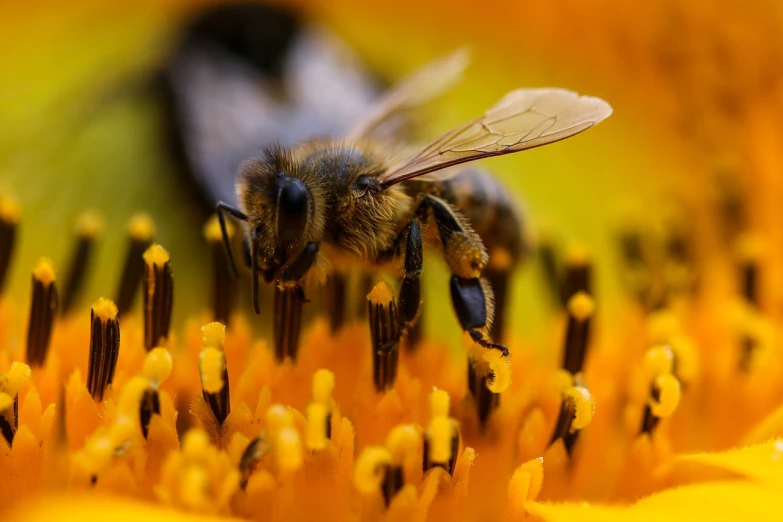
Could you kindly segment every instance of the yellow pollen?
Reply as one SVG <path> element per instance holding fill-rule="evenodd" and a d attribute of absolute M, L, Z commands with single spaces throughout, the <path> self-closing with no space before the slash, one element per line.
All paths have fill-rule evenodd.
<path fill-rule="evenodd" d="M 140 376 L 136 376 L 126 383 L 122 390 L 118 403 L 118 413 L 126 416 L 130 418 L 137 418 L 141 399 L 144 393 L 149 387 L 149 383 L 147 379 Z"/>
<path fill-rule="evenodd" d="M 96 317 L 105 323 L 116 319 L 118 314 L 118 308 L 112 300 L 102 297 L 95 301 L 92 306 L 92 310 Z"/>
<path fill-rule="evenodd" d="M 650 399 L 649 404 L 653 415 L 659 418 L 665 418 L 671 416 L 678 406 L 681 396 L 681 389 L 679 381 L 672 374 L 666 374 L 656 377 L 654 385 L 659 391 L 659 397 L 657 401 Z"/>
<path fill-rule="evenodd" d="M 172 373 L 173 362 L 171 353 L 165 348 L 158 347 L 151 350 L 146 356 L 143 363 L 142 373 L 146 378 L 155 383 L 159 384 L 166 380 Z"/>
<path fill-rule="evenodd" d="M 153 221 L 149 215 L 145 213 L 138 213 L 131 217 L 128 226 L 128 233 L 131 237 L 133 239 L 137 241 L 149 241 L 155 234 L 155 226 Z"/>
<path fill-rule="evenodd" d="M 223 376 L 226 366 L 224 353 L 218 348 L 208 347 L 200 352 L 200 367 L 202 388 L 205 392 L 215 394 L 221 391 L 224 385 Z"/>
<path fill-rule="evenodd" d="M 586 266 L 590 261 L 591 257 L 588 249 L 584 246 L 580 244 L 572 244 L 567 247 L 565 254 L 566 263 L 570 266 Z"/>
<path fill-rule="evenodd" d="M 12 396 L 6 393 L 0 392 L 0 411 L 3 411 L 9 408 L 13 405 L 14 400 Z"/>
<path fill-rule="evenodd" d="M 482 358 L 487 364 L 492 373 L 492 379 L 487 382 L 487 388 L 494 393 L 502 393 L 511 385 L 511 363 L 509 357 L 504 357 L 499 350 L 489 349 L 483 353 Z"/>
<path fill-rule="evenodd" d="M 195 510 L 199 510 L 208 503 L 205 493 L 208 491 L 209 482 L 209 478 L 207 470 L 198 466 L 189 466 L 180 474 L 179 494 L 179 498 L 185 507 Z"/>
<path fill-rule="evenodd" d="M 291 414 L 285 406 L 277 404 L 272 406 L 267 410 L 265 418 L 266 418 L 267 428 L 273 435 L 283 429 L 293 425 L 293 419 Z"/>
<path fill-rule="evenodd" d="M 450 396 L 444 390 L 434 389 L 432 393 L 431 392 L 429 397 L 430 407 L 430 412 L 431 416 L 448 416 L 450 408 Z"/>
<path fill-rule="evenodd" d="M 282 473 L 289 473 L 295 471 L 301 467 L 303 463 L 303 457 L 301 443 L 299 433 L 296 429 L 290 427 L 280 430 L 275 439 L 274 444 L 274 451 L 278 468 Z"/>
<path fill-rule="evenodd" d="M 203 430 L 197 429 L 187 431 L 182 444 L 182 452 L 186 459 L 191 460 L 199 460 L 209 453 L 210 448 L 211 448 L 208 436 Z"/>
<path fill-rule="evenodd" d="M 575 415 L 570 428 L 571 433 L 583 429 L 591 423 L 595 412 L 595 401 L 587 388 L 580 386 L 575 386 L 564 390 L 564 400 L 573 400 L 575 405 Z"/>
<path fill-rule="evenodd" d="M 331 371 L 324 369 L 318 369 L 313 376 L 313 385 L 312 387 L 313 401 L 319 403 L 327 405 L 331 402 L 331 396 L 335 386 L 335 376 Z"/>
<path fill-rule="evenodd" d="M 203 346 L 208 347 L 221 348 L 225 342 L 226 334 L 226 327 L 222 323 L 216 322 L 212 322 L 202 327 L 202 342 Z"/>
<path fill-rule="evenodd" d="M 381 304 L 385 305 L 393 301 L 394 297 L 392 288 L 388 282 L 384 280 L 380 280 L 372 289 L 366 298 L 373 304 Z"/>
<path fill-rule="evenodd" d="M 644 356 L 644 366 L 648 376 L 651 380 L 659 375 L 671 373 L 673 365 L 673 354 L 671 348 L 665 345 L 649 348 Z"/>
<path fill-rule="evenodd" d="M 393 461 L 396 465 L 401 465 L 407 455 L 415 454 L 422 438 L 414 425 L 407 424 L 405 425 L 399 425 L 393 428 L 386 439 L 386 444 Z"/>
<path fill-rule="evenodd" d="M 678 336 L 672 340 L 671 347 L 676 357 L 677 363 L 676 375 L 683 385 L 694 381 L 697 377 L 700 371 L 700 362 L 698 350 L 696 346 L 692 340 L 684 336 Z"/>
<path fill-rule="evenodd" d="M 55 282 L 56 278 L 52 261 L 48 258 L 42 257 L 36 264 L 33 270 L 33 274 L 34 278 L 42 283 L 46 286 L 48 286 Z"/>
<path fill-rule="evenodd" d="M 585 292 L 579 291 L 568 300 L 567 306 L 570 314 L 575 317 L 579 321 L 584 321 L 589 318 L 593 314 L 595 307 L 595 301 Z"/>
<path fill-rule="evenodd" d="M 147 265 L 154 265 L 158 267 L 162 267 L 170 261 L 170 255 L 160 244 L 153 244 L 144 252 L 143 257 L 144 260 Z"/>
<path fill-rule="evenodd" d="M 321 450 L 325 448 L 328 441 L 325 430 L 329 412 L 324 404 L 316 402 L 312 402 L 307 406 L 306 413 L 306 419 L 307 421 L 305 435 L 305 443 L 308 449 L 313 450 Z"/>
<path fill-rule="evenodd" d="M 16 395 L 19 391 L 29 380 L 31 376 L 31 369 L 27 364 L 19 362 L 13 362 L 5 376 L 6 378 L 2 391 L 12 396 Z"/>
<path fill-rule="evenodd" d="M 378 491 L 384 479 L 386 466 L 390 465 L 392 461 L 391 455 L 386 448 L 377 446 L 372 446 L 364 449 L 356 461 L 353 477 L 354 486 L 358 492 L 367 495 L 372 494 Z"/>
<path fill-rule="evenodd" d="M 12 198 L 5 196 L 0 196 L 0 220 L 9 223 L 15 223 L 19 220 L 20 210 L 18 203 Z"/>
<path fill-rule="evenodd" d="M 747 262 L 751 262 L 756 261 L 763 256 L 765 249 L 764 241 L 759 235 L 748 233 L 739 237 L 736 241 L 734 246 L 735 254 L 740 261 Z"/>
<path fill-rule="evenodd" d="M 430 460 L 434 462 L 442 463 L 448 462 L 451 457 L 451 442 L 453 434 L 453 424 L 452 420 L 444 416 L 438 416 L 431 419 L 428 428 L 428 433 L 430 445 L 429 450 Z"/>
<path fill-rule="evenodd" d="M 101 235 L 104 229 L 104 222 L 102 216 L 98 213 L 94 211 L 88 211 L 83 213 L 77 218 L 76 227 L 76 232 L 79 236 L 87 238 L 95 238 Z"/>
<path fill-rule="evenodd" d="M 223 239 L 221 227 L 217 215 L 212 215 L 205 225 L 203 231 L 203 233 L 206 239 L 211 242 L 221 242 Z M 233 237 L 235 229 L 233 224 L 228 220 L 226 223 L 226 229 L 229 237 Z"/>

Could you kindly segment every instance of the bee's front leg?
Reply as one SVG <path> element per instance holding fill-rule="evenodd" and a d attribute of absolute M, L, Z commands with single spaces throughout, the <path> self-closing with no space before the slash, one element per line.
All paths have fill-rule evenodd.
<path fill-rule="evenodd" d="M 306 245 L 278 270 L 274 292 L 274 315 L 273 330 L 276 358 L 281 362 L 287 357 L 295 360 L 298 350 L 299 335 L 301 330 L 302 308 L 306 300 L 303 289 L 300 283 L 317 259 L 319 248 L 319 243 L 311 242 Z"/>

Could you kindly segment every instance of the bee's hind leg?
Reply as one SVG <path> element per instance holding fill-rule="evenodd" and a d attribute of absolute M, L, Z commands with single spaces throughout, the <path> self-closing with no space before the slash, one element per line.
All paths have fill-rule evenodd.
<path fill-rule="evenodd" d="M 276 360 L 281 361 L 288 357 L 295 361 L 298 352 L 302 315 L 302 307 L 307 301 L 302 287 L 300 283 L 317 259 L 319 248 L 318 243 L 310 242 L 301 249 L 281 270 L 276 280 L 274 292 L 274 316 L 273 331 Z"/>

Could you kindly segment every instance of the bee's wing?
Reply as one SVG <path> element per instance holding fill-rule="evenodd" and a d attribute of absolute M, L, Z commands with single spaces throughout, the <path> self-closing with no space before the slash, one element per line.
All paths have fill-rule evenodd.
<path fill-rule="evenodd" d="M 512 91 L 482 116 L 442 135 L 403 161 L 391 167 L 380 179 L 384 187 L 463 163 L 489 157 L 521 151 L 559 141 L 579 133 L 602 121 L 612 113 L 611 105 L 599 98 L 579 95 L 565 89 L 521 89 Z"/>
<path fill-rule="evenodd" d="M 378 102 L 362 121 L 351 130 L 347 136 L 347 141 L 352 141 L 375 134 L 389 121 L 399 116 L 404 112 L 421 105 L 441 94 L 461 79 L 463 72 L 469 61 L 469 54 L 466 49 L 460 49 L 452 54 L 426 65 L 390 89 Z"/>

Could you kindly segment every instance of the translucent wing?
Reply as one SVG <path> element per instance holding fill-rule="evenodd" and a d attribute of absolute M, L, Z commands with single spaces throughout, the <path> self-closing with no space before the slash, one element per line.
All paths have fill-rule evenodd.
<path fill-rule="evenodd" d="M 469 61 L 469 55 L 466 49 L 462 49 L 450 55 L 429 64 L 420 69 L 390 89 L 378 102 L 372 110 L 347 136 L 348 141 L 353 141 L 377 133 L 379 129 L 391 120 L 399 116 L 404 112 L 421 105 L 441 94 L 460 80 L 463 72 Z"/>
<path fill-rule="evenodd" d="M 381 178 L 382 186 L 387 187 L 405 180 L 474 160 L 521 151 L 559 141 L 579 133 L 602 121 L 612 113 L 610 105 L 599 98 L 584 96 L 562 89 L 521 89 L 512 91 L 482 116 L 439 137 L 415 154 L 389 169 Z"/>

